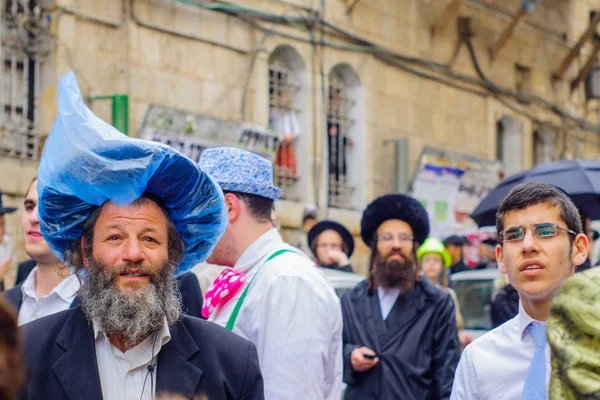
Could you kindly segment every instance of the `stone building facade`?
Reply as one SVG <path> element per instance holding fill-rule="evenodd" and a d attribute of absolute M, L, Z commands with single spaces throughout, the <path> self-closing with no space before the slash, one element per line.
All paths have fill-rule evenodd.
<path fill-rule="evenodd" d="M 3 0 L 5 21 L 13 13 L 29 13 L 51 36 L 43 57 L 28 57 L 37 61 L 29 68 L 10 63 L 10 55 L 20 51 L 16 45 L 5 50 L 3 87 L 11 87 L 11 73 L 34 75 L 37 87 L 30 90 L 35 99 L 29 102 L 29 128 L 21 133 L 37 144 L 17 153 L 4 145 L 0 163 L 0 186 L 7 204 L 20 204 L 31 177 L 35 175 L 43 138 L 51 129 L 57 108 L 56 94 L 60 76 L 74 69 L 85 97 L 125 94 L 129 100 L 129 135 L 136 136 L 148 128 L 160 134 L 166 121 L 173 126 L 169 109 L 188 126 L 173 133 L 178 137 L 205 145 L 240 144 L 248 126 L 268 138 L 290 135 L 293 153 L 280 154 L 278 162 L 272 139 L 262 146 L 274 159 L 278 183 L 285 188 L 286 198 L 275 205 L 283 232 L 293 244 L 304 239 L 298 231 L 304 206 L 316 203 L 320 218 L 335 219 L 347 225 L 360 241 L 354 262 L 364 272 L 366 249 L 358 237 L 361 211 L 374 197 L 399 190 L 397 176 L 414 174 L 422 148 L 426 145 L 491 160 L 501 159 L 507 175 L 541 162 L 562 158 L 596 158 L 598 151 L 598 101 L 586 99 L 583 81 L 572 91 L 570 86 L 594 49 L 593 39 L 586 42 L 560 79 L 555 78 L 557 68 L 590 24 L 590 11 L 600 6 L 595 0 L 549 0 L 532 4 L 499 51 L 490 56 L 524 2 L 517 0 L 246 0 L 219 2 L 187 0 L 38 0 L 39 11 L 12 7 L 17 0 Z M 92 101 L 89 107 L 105 120 L 111 121 L 111 101 Z M 408 157 L 397 161 L 395 142 L 407 138 Z M 20 234 L 17 214 L 8 219 L 18 252 Z M 150 104 L 165 114 L 164 118 L 148 120 Z M 219 127 L 210 136 L 201 128 L 206 120 Z M 19 96 L 5 97 L 5 109 L 10 111 Z M 12 135 L 9 123 L 2 125 L 2 136 Z M 23 97 L 26 103 L 27 85 L 21 81 Z M 8 22 L 2 37 L 10 38 Z"/>

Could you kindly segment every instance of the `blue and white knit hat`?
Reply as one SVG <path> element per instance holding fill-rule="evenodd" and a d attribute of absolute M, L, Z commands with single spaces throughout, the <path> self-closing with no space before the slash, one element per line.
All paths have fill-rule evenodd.
<path fill-rule="evenodd" d="M 203 151 L 200 161 L 200 167 L 217 181 L 223 191 L 230 191 L 242 193 L 251 194 L 270 199 L 274 201 L 278 199 L 281 193 L 280 189 L 274 186 L 273 181 L 273 166 L 269 161 L 258 155 L 248 151 L 236 148 L 228 147 L 220 147 L 218 148 L 213 148 Z"/>

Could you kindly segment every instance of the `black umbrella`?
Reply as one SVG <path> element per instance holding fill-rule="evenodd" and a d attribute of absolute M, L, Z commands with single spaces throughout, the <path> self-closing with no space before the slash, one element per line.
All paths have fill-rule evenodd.
<path fill-rule="evenodd" d="M 562 189 L 571 196 L 576 206 L 593 220 L 600 219 L 600 162 L 594 161 L 569 160 L 565 161 L 546 163 L 537 165 L 529 170 L 518 173 L 505 179 L 483 199 L 473 212 L 471 216 L 479 226 L 486 226 L 495 225 L 495 214 L 501 202 L 514 186 L 521 183 L 535 181 L 554 185 Z"/>

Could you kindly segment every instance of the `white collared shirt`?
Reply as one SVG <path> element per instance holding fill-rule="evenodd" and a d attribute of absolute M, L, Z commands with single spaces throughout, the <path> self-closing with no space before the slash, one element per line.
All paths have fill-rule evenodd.
<path fill-rule="evenodd" d="M 25 280 L 21 288 L 23 299 L 18 318 L 18 325 L 20 326 L 37 319 L 43 317 L 62 311 L 67 310 L 71 305 L 80 287 L 80 283 L 76 275 L 73 274 L 63 280 L 47 295 L 42 297 L 38 297 L 36 291 L 36 283 L 38 266 L 36 266 L 30 273 Z"/>
<path fill-rule="evenodd" d="M 387 288 L 378 287 L 377 290 L 380 306 L 382 317 L 385 320 L 388 316 L 400 293 L 400 288 Z"/>
<path fill-rule="evenodd" d="M 340 301 L 323 274 L 312 261 L 302 254 L 285 252 L 266 264 L 252 284 L 239 312 L 233 331 L 256 345 L 264 382 L 266 400 L 283 399 L 287 400 L 312 399 L 338 400 L 342 394 L 342 317 Z M 276 229 L 272 229 L 263 235 L 244 252 L 234 267 L 236 271 L 246 273 L 248 283 L 267 258 L 280 249 L 297 250 L 284 242 Z M 233 299 L 211 314 L 209 320 L 225 326 L 243 290 L 241 288 Z"/>
<path fill-rule="evenodd" d="M 93 323 L 94 331 L 96 358 L 102 391 L 102 400 L 127 400 L 132 399 L 149 400 L 153 399 L 156 388 L 157 368 L 156 360 L 161 349 L 171 338 L 169 328 L 165 317 L 161 327 L 156 334 L 152 334 L 136 346 L 124 353 L 114 346 L 96 322 Z M 152 373 L 148 370 L 149 365 L 155 365 Z"/>
<path fill-rule="evenodd" d="M 465 348 L 455 374 L 451 400 L 474 399 L 514 400 L 522 398 L 523 389 L 526 377 L 535 352 L 535 346 L 533 338 L 527 327 L 531 323 L 545 326 L 545 322 L 537 321 L 530 317 L 519 302 L 519 311 L 517 316 L 479 338 Z M 546 366 L 546 388 L 548 388 L 551 370 L 549 345 L 546 344 L 545 352 Z"/>

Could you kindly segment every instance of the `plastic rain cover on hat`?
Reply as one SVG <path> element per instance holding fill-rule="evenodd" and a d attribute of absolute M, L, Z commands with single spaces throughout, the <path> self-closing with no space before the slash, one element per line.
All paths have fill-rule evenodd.
<path fill-rule="evenodd" d="M 62 260 L 72 240 L 81 237 L 83 225 L 95 209 L 110 200 L 119 206 L 129 204 L 146 192 L 160 199 L 174 223 L 185 248 L 185 259 L 177 266 L 176 275 L 183 273 L 207 258 L 225 229 L 227 221 L 222 192 L 216 183 L 194 162 L 171 147 L 155 142 L 129 138 L 94 115 L 84 104 L 73 71 L 61 78 L 58 97 L 59 111 L 52 130 L 45 145 L 38 172 L 39 214 L 41 232 L 55 255 Z"/>

